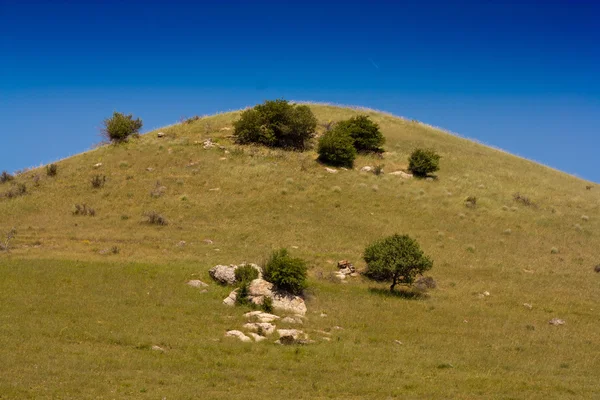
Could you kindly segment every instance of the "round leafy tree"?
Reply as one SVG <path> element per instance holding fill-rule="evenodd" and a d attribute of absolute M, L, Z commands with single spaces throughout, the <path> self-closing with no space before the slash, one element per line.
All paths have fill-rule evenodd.
<path fill-rule="evenodd" d="M 317 124 L 316 118 L 308 106 L 291 104 L 284 99 L 268 101 L 242 112 L 239 120 L 234 123 L 234 135 L 238 143 L 243 144 L 255 143 L 271 147 L 276 147 L 300 150 L 304 150 L 307 146 L 309 140 L 313 137 Z"/>
<path fill-rule="evenodd" d="M 440 157 L 434 150 L 430 149 L 426 149 L 416 148 L 412 153 L 409 158 L 409 165 L 408 169 L 417 177 L 425 177 L 431 173 L 435 172 L 439 170 L 439 161 Z"/>
<path fill-rule="evenodd" d="M 114 112 L 112 117 L 103 121 L 104 126 L 102 129 L 102 134 L 108 139 L 113 142 L 121 142 L 126 140 L 130 136 L 139 132 L 143 124 L 140 118 L 134 119 L 132 114 L 127 115 L 118 112 Z"/>
<path fill-rule="evenodd" d="M 329 165 L 352 168 L 357 153 L 354 147 L 354 141 L 345 130 L 336 127 L 331 130 L 326 132 L 319 140 L 318 147 L 319 161 Z"/>
<path fill-rule="evenodd" d="M 365 249 L 364 255 L 364 259 L 367 264 L 366 276 L 377 281 L 392 282 L 390 289 L 392 292 L 397 284 L 401 284 L 412 285 L 415 277 L 430 269 L 433 263 L 421 250 L 417 242 L 407 235 L 400 235 L 396 234 L 389 237 L 382 239 L 371 244 Z"/>
<path fill-rule="evenodd" d="M 374 123 L 367 115 L 358 115 L 347 120 L 341 121 L 337 124 L 337 128 L 346 131 L 354 141 L 354 146 L 358 152 L 381 152 L 383 151 L 381 147 L 385 141 L 384 135 L 380 132 L 378 124 Z"/>
<path fill-rule="evenodd" d="M 264 279 L 274 284 L 279 289 L 287 291 L 294 294 L 301 294 L 306 287 L 307 271 L 306 263 L 301 259 L 297 258 L 293 258 L 289 255 L 287 250 L 284 248 L 273 252 L 264 269 Z"/>

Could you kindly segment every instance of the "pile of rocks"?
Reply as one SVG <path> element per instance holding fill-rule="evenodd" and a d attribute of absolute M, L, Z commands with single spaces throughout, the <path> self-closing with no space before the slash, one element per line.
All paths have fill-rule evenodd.
<path fill-rule="evenodd" d="M 248 289 L 248 300 L 256 305 L 262 305 L 266 297 L 271 297 L 273 308 L 285 312 L 303 316 L 306 314 L 307 309 L 304 300 L 299 296 L 293 295 L 289 293 L 275 290 L 273 284 L 261 278 L 257 278 L 250 282 Z M 224 304 L 231 306 L 235 305 L 238 289 L 231 291 L 228 297 L 223 300 Z"/>
<path fill-rule="evenodd" d="M 244 342 L 259 342 L 265 340 L 269 336 L 277 332 L 279 339 L 274 343 L 287 345 L 298 344 L 308 344 L 312 342 L 303 331 L 296 329 L 276 329 L 275 321 L 289 322 L 285 320 L 292 317 L 287 317 L 282 320 L 279 316 L 261 311 L 252 311 L 244 314 L 248 322 L 243 325 L 243 329 L 248 333 L 238 330 L 230 330 L 225 333 L 225 337 L 234 337 Z M 295 317 L 301 319 L 300 315 Z"/>
<path fill-rule="evenodd" d="M 338 271 L 335 272 L 336 277 L 340 279 L 341 280 L 345 280 L 347 276 L 354 277 L 358 276 L 358 274 L 355 269 L 355 268 L 352 263 L 351 263 L 347 260 L 342 260 L 338 262 Z"/>

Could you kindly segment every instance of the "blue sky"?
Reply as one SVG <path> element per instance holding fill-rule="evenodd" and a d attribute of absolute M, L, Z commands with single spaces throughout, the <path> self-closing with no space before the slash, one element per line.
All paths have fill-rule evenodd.
<path fill-rule="evenodd" d="M 600 1 L 429 1 L 409 2 L 375 1 L 214 1 L 52 1 L 0 0 L 0 168 L 11 171 L 50 162 L 86 150 L 99 140 L 101 121 L 116 109 L 142 117 L 145 131 L 175 122 L 184 116 L 236 109 L 274 98 L 323 101 L 367 106 L 436 125 L 595 182 L 600 182 L 597 154 L 600 144 Z"/>

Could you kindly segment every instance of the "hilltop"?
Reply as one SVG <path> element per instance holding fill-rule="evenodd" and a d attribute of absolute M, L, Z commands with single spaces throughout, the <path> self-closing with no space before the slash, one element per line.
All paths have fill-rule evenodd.
<path fill-rule="evenodd" d="M 76 398 L 105 397 L 194 398 L 252 397 L 260 393 L 293 393 L 294 398 L 589 398 L 600 395 L 594 344 L 599 341 L 597 304 L 600 274 L 593 272 L 599 262 L 600 187 L 552 169 L 423 124 L 370 110 L 311 104 L 322 134 L 327 124 L 364 113 L 379 124 L 386 139 L 384 156 L 359 155 L 355 168 L 331 173 L 316 161 L 315 151 L 293 152 L 233 144 L 232 127 L 240 112 L 228 112 L 158 129 L 119 145 L 107 145 L 58 162 L 58 175 L 50 178 L 42 168 L 22 172 L 13 182 L 0 185 L 0 193 L 19 183 L 27 186 L 26 195 L 0 199 L 0 233 L 17 228 L 10 253 L 0 252 L 1 359 L 0 392 L 11 398 Z M 240 323 L 240 309 L 221 306 L 228 290 L 209 281 L 208 269 L 217 264 L 262 262 L 272 249 L 284 247 L 310 263 L 306 331 L 328 331 L 331 341 L 294 349 L 263 343 L 248 345 L 223 338 L 223 331 Z M 363 250 L 371 241 L 395 233 L 410 233 L 435 262 L 430 274 L 439 285 L 422 301 L 391 297 L 376 290 L 381 286 L 358 277 L 345 285 L 333 277 L 337 260 L 348 259 L 361 269 Z M 405 179 L 389 173 L 406 169 L 408 154 L 417 147 L 434 148 L 442 157 L 436 180 Z M 184 282 L 195 277 L 212 284 L 207 293 L 191 290 Z M 168 220 L 167 226 L 149 225 L 143 215 L 154 211 Z M 73 215 L 76 204 L 94 209 L 95 216 Z M 383 175 L 359 171 L 363 166 L 383 165 Z M 102 188 L 93 188 L 90 182 L 96 175 L 105 180 Z M 565 326 L 551 326 L 547 322 L 554 317 L 566 320 Z M 163 355 L 150 350 L 152 344 L 169 349 Z M 465 199 L 476 196 L 476 207 L 467 207 Z"/>

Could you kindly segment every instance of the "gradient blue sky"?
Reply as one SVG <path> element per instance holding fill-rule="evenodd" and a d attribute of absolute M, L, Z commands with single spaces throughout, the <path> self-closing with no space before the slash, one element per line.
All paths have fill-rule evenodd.
<path fill-rule="evenodd" d="M 52 1 L 0 0 L 0 168 L 11 171 L 49 162 L 86 150 L 99 141 L 100 122 L 115 109 L 142 117 L 145 131 L 172 123 L 184 116 L 236 109 L 274 98 L 323 101 L 367 106 L 436 125 L 576 175 L 600 183 L 598 164 L 600 109 L 600 1 L 423 1 L 413 2 L 371 1 L 222 1 L 208 2 L 176 1 Z"/>

